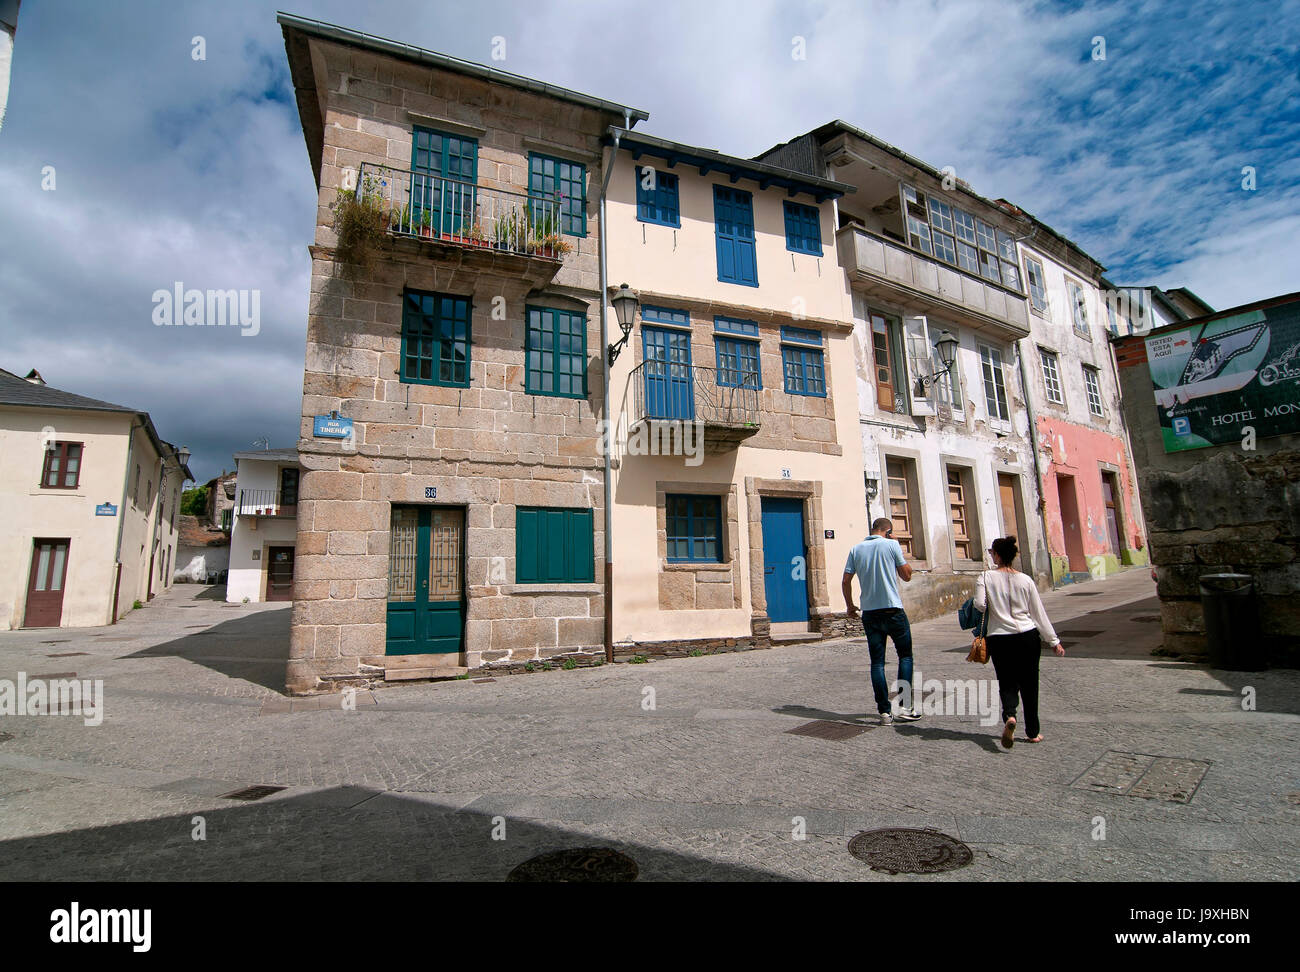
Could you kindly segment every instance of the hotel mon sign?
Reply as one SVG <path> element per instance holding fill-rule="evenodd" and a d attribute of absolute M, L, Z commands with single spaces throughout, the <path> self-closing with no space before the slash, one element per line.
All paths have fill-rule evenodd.
<path fill-rule="evenodd" d="M 1293 301 L 1170 330 L 1145 338 L 1146 351 L 1166 453 L 1224 444 L 1239 445 L 1253 434 L 1255 438 L 1300 432 L 1300 301 Z"/>

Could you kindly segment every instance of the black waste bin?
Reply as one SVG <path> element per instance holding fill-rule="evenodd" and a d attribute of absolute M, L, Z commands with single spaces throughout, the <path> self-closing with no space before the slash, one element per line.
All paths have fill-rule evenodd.
<path fill-rule="evenodd" d="M 1240 671 L 1257 671 L 1266 668 L 1252 577 L 1244 574 L 1221 573 L 1204 575 L 1200 579 L 1200 589 L 1210 665 L 1215 668 Z"/>

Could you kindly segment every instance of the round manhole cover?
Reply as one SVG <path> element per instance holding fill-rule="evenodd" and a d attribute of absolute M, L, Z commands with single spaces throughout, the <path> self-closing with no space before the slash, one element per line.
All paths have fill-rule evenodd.
<path fill-rule="evenodd" d="M 971 864 L 974 855 L 967 845 L 938 831 L 924 829 L 892 828 L 862 832 L 850 840 L 849 849 L 851 854 L 869 865 L 872 869 L 893 874 L 902 873 L 927 874 L 952 870 Z"/>
<path fill-rule="evenodd" d="M 635 860 L 609 848 L 574 848 L 539 855 L 520 864 L 509 873 L 507 880 L 515 882 L 633 882 L 639 873 Z"/>

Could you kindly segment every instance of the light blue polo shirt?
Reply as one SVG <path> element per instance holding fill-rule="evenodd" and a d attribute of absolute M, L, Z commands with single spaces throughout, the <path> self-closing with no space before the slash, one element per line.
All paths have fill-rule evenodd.
<path fill-rule="evenodd" d="M 845 567 L 845 574 L 856 574 L 861 586 L 860 608 L 863 612 L 888 608 L 901 608 L 896 568 L 906 563 L 900 544 L 894 540 L 871 534 L 851 549 Z"/>

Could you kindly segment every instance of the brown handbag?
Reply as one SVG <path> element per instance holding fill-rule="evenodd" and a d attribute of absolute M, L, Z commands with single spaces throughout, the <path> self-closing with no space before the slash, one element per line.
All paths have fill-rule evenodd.
<path fill-rule="evenodd" d="M 986 664 L 989 659 L 985 634 L 978 634 L 974 637 L 971 649 L 967 657 L 967 661 L 980 664 Z M 986 585 L 986 607 L 983 617 L 983 628 L 986 633 L 988 624 L 989 603 Z"/>

